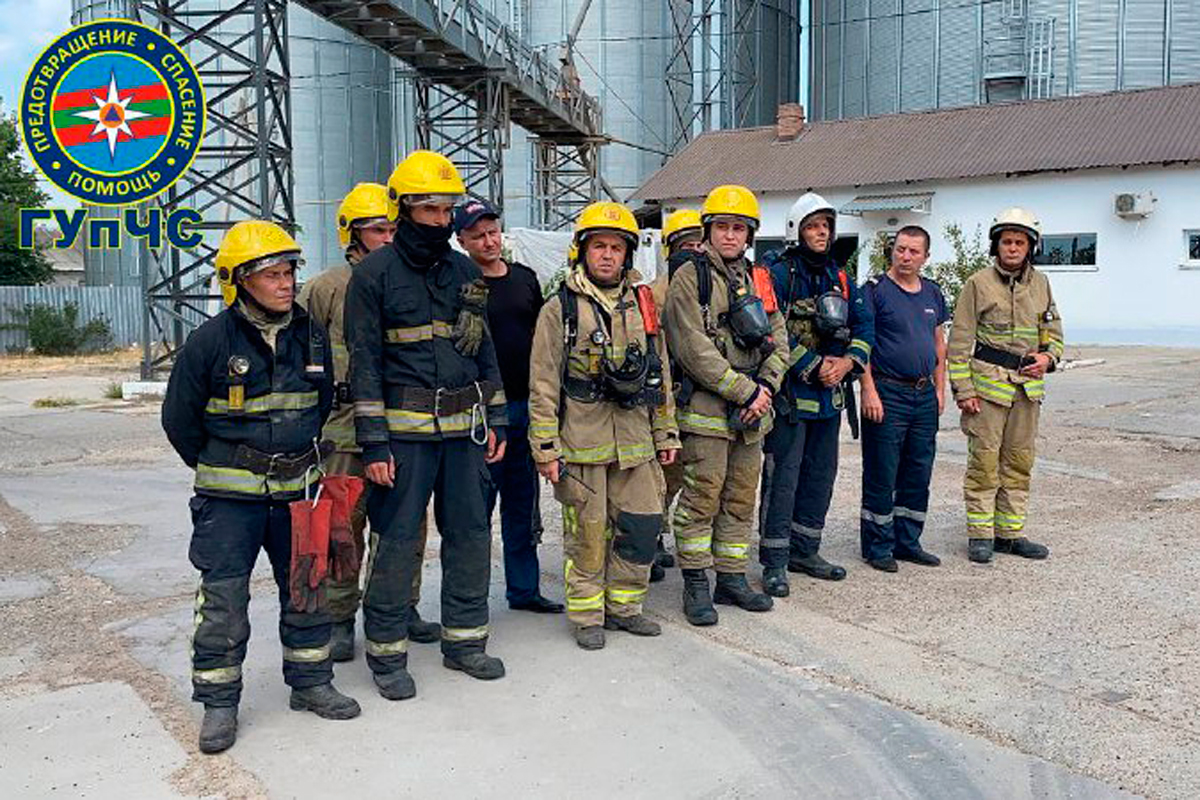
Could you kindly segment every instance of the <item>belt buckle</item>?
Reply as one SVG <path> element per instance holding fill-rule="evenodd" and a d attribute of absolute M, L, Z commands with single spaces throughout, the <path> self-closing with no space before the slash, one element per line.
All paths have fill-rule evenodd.
<path fill-rule="evenodd" d="M 275 471 L 278 463 L 281 458 L 282 454 L 275 453 L 270 456 L 265 476 L 268 479 L 274 479 L 275 475 Z"/>
<path fill-rule="evenodd" d="M 929 385 L 929 380 L 928 376 L 922 376 L 915 382 L 914 387 L 915 390 L 921 390 Z"/>
<path fill-rule="evenodd" d="M 446 391 L 445 387 L 440 387 L 435 390 L 433 409 L 433 414 L 435 418 L 440 418 L 440 408 L 443 395 Z"/>

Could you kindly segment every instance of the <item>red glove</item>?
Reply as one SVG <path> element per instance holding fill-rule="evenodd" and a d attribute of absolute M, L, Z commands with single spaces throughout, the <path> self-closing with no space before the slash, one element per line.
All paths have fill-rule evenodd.
<path fill-rule="evenodd" d="M 330 520 L 330 557 L 332 561 L 332 574 L 334 579 L 340 581 L 350 580 L 358 575 L 363 554 L 353 534 L 352 525 L 353 513 L 365 489 L 365 484 L 362 478 L 342 475 L 333 475 L 322 478 L 323 491 L 322 498 L 328 498 L 332 505 Z"/>
<path fill-rule="evenodd" d="M 298 500 L 290 503 L 292 548 L 289 575 L 290 606 L 292 610 L 304 613 L 313 613 L 319 610 L 324 600 L 324 582 L 328 572 L 328 559 L 332 502 L 322 497 L 315 504 L 309 500 Z"/>

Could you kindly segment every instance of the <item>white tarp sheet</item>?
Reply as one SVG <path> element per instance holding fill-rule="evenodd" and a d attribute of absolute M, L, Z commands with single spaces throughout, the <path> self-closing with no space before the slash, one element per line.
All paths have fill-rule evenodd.
<path fill-rule="evenodd" d="M 544 285 L 566 264 L 566 258 L 572 235 L 570 231 L 543 231 L 525 228 L 514 228 L 506 231 L 504 235 L 505 243 L 514 260 L 529 266 L 537 273 L 540 282 Z M 660 231 L 650 229 L 641 231 L 639 248 L 635 254 L 635 267 L 646 281 L 652 281 L 657 273 Z"/>

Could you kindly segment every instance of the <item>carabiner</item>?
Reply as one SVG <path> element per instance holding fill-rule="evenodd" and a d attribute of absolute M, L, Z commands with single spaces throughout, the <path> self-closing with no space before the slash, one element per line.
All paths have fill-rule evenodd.
<path fill-rule="evenodd" d="M 473 443 L 483 446 L 487 444 L 490 429 L 481 386 L 478 381 L 474 381 L 474 387 L 477 393 L 477 402 L 472 405 L 470 415 L 470 438 Z M 482 439 L 477 438 L 477 430 L 482 430 Z"/>

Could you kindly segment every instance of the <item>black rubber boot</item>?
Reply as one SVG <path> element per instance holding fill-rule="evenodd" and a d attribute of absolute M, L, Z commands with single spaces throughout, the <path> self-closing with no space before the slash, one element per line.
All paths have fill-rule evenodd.
<path fill-rule="evenodd" d="M 898 572 L 898 565 L 897 560 L 892 556 L 885 557 L 867 560 L 868 565 L 877 570 L 889 573 L 894 573 Z"/>
<path fill-rule="evenodd" d="M 718 604 L 735 605 L 745 610 L 756 612 L 762 612 L 770 610 L 773 606 L 773 599 L 766 594 L 759 593 L 752 590 L 744 574 L 717 573 L 715 590 L 713 594 L 713 601 Z"/>
<path fill-rule="evenodd" d="M 665 579 L 665 569 L 657 561 L 651 564 L 649 579 L 650 583 L 655 583 L 660 582 Z"/>
<path fill-rule="evenodd" d="M 683 609 L 688 622 L 697 626 L 706 626 L 716 624 L 718 620 L 718 615 L 712 601 L 706 570 L 682 569 L 684 579 L 683 600 Z"/>
<path fill-rule="evenodd" d="M 1048 548 L 1043 545 L 1035 543 L 1024 537 L 1016 538 L 996 538 L 994 545 L 995 552 L 1014 555 L 1029 559 L 1040 560 L 1046 559 L 1049 554 Z"/>
<path fill-rule="evenodd" d="M 238 721 L 237 723 L 238 710 L 237 706 L 222 707 L 206 706 L 200 730 L 198 743 L 200 752 L 207 754 L 216 754 L 228 749 L 236 742 Z"/>
<path fill-rule="evenodd" d="M 785 569 L 781 567 L 766 567 L 763 571 L 762 585 L 765 593 L 773 597 L 787 597 L 790 593 L 790 588 Z"/>
<path fill-rule="evenodd" d="M 361 713 L 361 708 L 355 700 L 341 693 L 333 687 L 331 682 L 316 686 L 292 690 L 290 700 L 290 709 L 295 710 L 308 710 L 325 719 L 343 720 L 355 718 Z"/>
<path fill-rule="evenodd" d="M 441 626 L 438 622 L 425 621 L 421 618 L 417 606 L 411 606 L 408 628 L 408 637 L 411 641 L 419 643 L 431 643 L 438 642 L 441 637 Z"/>
<path fill-rule="evenodd" d="M 373 673 L 373 679 L 381 696 L 388 700 L 397 701 L 412 698 L 416 693 L 415 682 L 405 667 L 388 673 Z"/>
<path fill-rule="evenodd" d="M 481 680 L 492 680 L 502 678 L 505 674 L 505 669 L 502 660 L 488 655 L 484 652 L 470 652 L 459 657 L 443 656 L 443 665 L 450 669 L 463 672 L 474 678 Z"/>
<path fill-rule="evenodd" d="M 661 535 L 657 543 L 656 557 L 655 562 L 660 568 L 670 568 L 675 566 L 675 559 L 673 555 L 665 549 Z"/>
<path fill-rule="evenodd" d="M 603 649 L 605 645 L 605 638 L 604 629 L 598 625 L 580 626 L 575 628 L 575 637 L 577 644 L 581 649 L 590 650 L 596 650 Z"/>
<path fill-rule="evenodd" d="M 970 561 L 977 563 L 987 563 L 991 562 L 993 554 L 993 540 L 985 538 L 970 538 L 968 544 L 968 556 Z"/>
<path fill-rule="evenodd" d="M 818 554 L 807 556 L 790 558 L 787 567 L 788 571 L 806 574 L 817 579 L 833 581 L 840 581 L 846 577 L 846 572 L 843 567 L 828 562 Z"/>
<path fill-rule="evenodd" d="M 333 623 L 330 638 L 331 660 L 339 663 L 353 661 L 355 654 L 355 618 Z"/>
<path fill-rule="evenodd" d="M 940 558 L 933 554 L 921 548 L 911 551 L 898 551 L 894 553 L 894 558 L 898 561 L 903 561 L 930 567 L 935 567 L 941 564 Z"/>
<path fill-rule="evenodd" d="M 644 636 L 649 637 L 661 635 L 661 625 L 639 614 L 627 617 L 619 617 L 607 616 L 603 626 L 607 630 L 622 630 L 638 636 Z"/>

